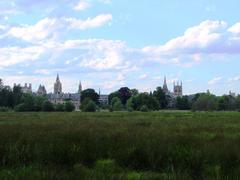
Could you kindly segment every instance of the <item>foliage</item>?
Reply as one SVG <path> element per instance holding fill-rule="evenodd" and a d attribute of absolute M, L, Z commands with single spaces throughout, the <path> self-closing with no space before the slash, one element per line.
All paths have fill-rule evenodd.
<path fill-rule="evenodd" d="M 10 108 L 6 107 L 0 107 L 0 112 L 6 112 L 10 111 Z"/>
<path fill-rule="evenodd" d="M 141 107 L 145 105 L 146 106 L 147 106 L 149 110 L 159 110 L 159 104 L 156 98 L 150 94 L 146 93 L 141 93 L 136 96 L 133 96 L 131 102 L 132 100 L 133 109 L 139 111 L 140 111 Z"/>
<path fill-rule="evenodd" d="M 148 112 L 149 110 L 147 106 L 145 105 L 143 105 L 140 109 L 141 112 Z"/>
<path fill-rule="evenodd" d="M 42 109 L 43 111 L 50 112 L 54 111 L 54 107 L 52 103 L 50 101 L 46 100 L 45 100 L 42 105 Z"/>
<path fill-rule="evenodd" d="M 128 87 L 123 87 L 119 89 L 120 99 L 122 104 L 125 106 L 128 99 L 132 96 L 131 91 Z"/>
<path fill-rule="evenodd" d="M 224 95 L 218 98 L 218 110 L 224 110 L 224 111 L 228 110 L 232 111 L 230 110 L 235 110 L 237 109 L 236 102 L 237 104 L 237 100 L 232 96 L 228 95 Z"/>
<path fill-rule="evenodd" d="M 130 112 L 132 112 L 134 110 L 133 97 L 132 97 L 129 99 L 128 100 L 126 104 L 126 110 Z"/>
<path fill-rule="evenodd" d="M 64 104 L 64 110 L 68 112 L 71 112 L 75 110 L 75 106 L 74 105 L 71 101 L 66 101 Z"/>
<path fill-rule="evenodd" d="M 188 96 L 185 96 L 181 97 L 177 97 L 176 108 L 180 110 L 188 110 L 192 107 L 190 107 L 190 103 L 188 99 Z"/>
<path fill-rule="evenodd" d="M 119 91 L 115 91 L 115 92 L 110 93 L 108 98 L 109 104 L 110 105 L 112 106 L 112 103 L 111 105 L 113 98 L 115 98 L 116 97 L 120 99 L 120 95 Z"/>
<path fill-rule="evenodd" d="M 64 104 L 59 103 L 59 105 L 58 103 L 55 107 L 55 109 L 57 112 L 61 112 L 65 111 L 65 107 Z"/>
<path fill-rule="evenodd" d="M 217 110 L 217 101 L 215 96 L 210 94 L 203 94 L 199 96 L 199 97 L 193 105 L 192 108 L 195 111 L 212 111 Z"/>
<path fill-rule="evenodd" d="M 168 103 L 167 98 L 164 92 L 163 93 L 163 89 L 161 87 L 157 87 L 157 88 L 153 93 L 153 95 L 157 100 L 159 104 L 161 109 L 163 109 L 167 107 Z"/>
<path fill-rule="evenodd" d="M 120 99 L 116 97 L 114 97 L 111 102 L 111 106 L 113 111 L 122 111 L 123 110 L 123 106 Z"/>
<path fill-rule="evenodd" d="M 81 101 L 83 102 L 86 98 L 90 99 L 96 103 L 97 104 L 99 104 L 99 94 L 94 91 L 96 90 L 92 89 L 85 89 L 87 90 L 83 90 L 81 94 Z"/>
<path fill-rule="evenodd" d="M 87 100 L 89 101 L 83 103 L 82 111 L 85 112 L 96 112 L 97 106 L 95 102 L 91 100 Z"/>

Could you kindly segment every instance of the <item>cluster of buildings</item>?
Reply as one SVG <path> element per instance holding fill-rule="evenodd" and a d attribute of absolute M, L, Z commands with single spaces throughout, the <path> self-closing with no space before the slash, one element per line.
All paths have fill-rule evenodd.
<path fill-rule="evenodd" d="M 71 101 L 74 105 L 76 110 L 78 110 L 81 104 L 81 100 L 82 86 L 81 82 L 79 83 L 78 90 L 76 93 L 64 93 L 62 90 L 62 84 L 60 80 L 59 75 L 57 75 L 56 82 L 55 80 L 53 93 L 47 93 L 45 86 L 40 84 L 38 89 L 36 93 L 33 94 L 35 94 L 39 96 L 46 96 L 48 100 L 54 104 L 62 104 L 66 101 Z M 173 92 L 171 92 L 168 88 L 166 77 L 164 77 L 163 91 L 170 99 L 169 107 L 175 106 L 174 105 L 177 97 L 181 97 L 183 94 L 183 89 L 182 82 L 178 82 L 176 83 L 174 82 Z M 18 85 L 22 88 L 23 93 L 33 93 L 32 89 L 32 84 L 29 84 L 25 83 L 22 87 L 19 83 Z M 108 95 L 102 95 L 99 89 L 99 100 L 100 104 L 107 105 L 108 103 Z M 14 86 L 18 86 L 15 83 Z"/>
<path fill-rule="evenodd" d="M 76 93 L 64 93 L 62 90 L 62 84 L 60 80 L 59 76 L 58 74 L 56 80 L 54 84 L 54 88 L 53 93 L 47 93 L 45 86 L 40 84 L 38 89 L 36 93 L 34 93 L 35 95 L 42 96 L 46 96 L 49 101 L 54 104 L 62 104 L 66 101 L 71 101 L 74 105 L 76 110 L 79 110 L 79 108 L 81 104 L 81 100 L 82 86 L 81 82 L 79 83 L 78 90 Z M 19 84 L 18 85 L 19 86 L 20 86 L 24 94 L 25 93 L 33 93 L 32 89 L 32 85 L 30 84 L 25 83 L 24 87 Z M 108 95 L 101 95 L 99 90 L 99 102 L 102 104 L 108 104 Z M 14 86 L 17 86 L 15 83 Z"/>
<path fill-rule="evenodd" d="M 46 96 L 51 103 L 56 104 L 62 104 L 66 101 L 71 101 L 74 105 L 76 110 L 78 110 L 81 104 L 81 100 L 82 86 L 81 82 L 79 83 L 78 90 L 76 93 L 64 93 L 62 90 L 62 84 L 60 80 L 59 76 L 58 74 L 55 82 L 54 85 L 53 93 L 47 93 L 47 91 L 44 85 L 39 85 L 39 87 L 36 93 L 33 94 L 35 94 L 39 96 Z M 163 91 L 170 99 L 169 107 L 173 107 L 175 103 L 177 97 L 181 97 L 183 94 L 183 89 L 182 82 L 178 82 L 176 83 L 174 82 L 173 92 L 171 92 L 168 88 L 166 77 L 164 77 Z M 28 84 L 26 82 L 24 86 L 19 85 L 24 93 L 33 93 L 32 89 L 32 84 Z M 108 103 L 108 95 L 102 95 L 99 89 L 99 100 L 100 104 L 107 105 Z M 16 86 L 16 84 L 13 85 Z"/>

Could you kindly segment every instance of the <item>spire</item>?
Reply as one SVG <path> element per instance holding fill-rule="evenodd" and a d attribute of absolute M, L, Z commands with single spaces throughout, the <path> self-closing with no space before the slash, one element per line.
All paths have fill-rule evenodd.
<path fill-rule="evenodd" d="M 82 90 L 82 85 L 80 80 L 79 85 L 78 93 L 81 94 Z"/>
<path fill-rule="evenodd" d="M 99 97 L 101 94 L 101 89 L 99 87 Z"/>
<path fill-rule="evenodd" d="M 165 75 L 164 80 L 164 85 L 166 85 L 167 84 L 166 77 Z"/>
<path fill-rule="evenodd" d="M 57 74 L 57 76 L 56 80 L 59 81 L 59 74 Z"/>

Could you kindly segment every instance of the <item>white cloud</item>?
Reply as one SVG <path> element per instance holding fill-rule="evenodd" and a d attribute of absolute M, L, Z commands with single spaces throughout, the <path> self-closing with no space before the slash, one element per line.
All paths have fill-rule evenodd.
<path fill-rule="evenodd" d="M 146 79 L 148 76 L 147 74 L 143 74 L 139 76 L 139 79 L 142 80 Z"/>
<path fill-rule="evenodd" d="M 26 25 L 22 27 L 12 27 L 7 34 L 8 35 L 10 35 L 14 37 L 22 39 L 26 41 L 36 41 L 43 40 L 51 36 L 53 36 L 54 32 L 58 29 L 61 24 L 57 19 L 55 19 L 45 18 L 41 20 L 34 25 Z"/>
<path fill-rule="evenodd" d="M 240 81 L 240 76 L 234 76 L 236 77 L 229 78 L 228 81 L 230 83 L 235 83 Z"/>
<path fill-rule="evenodd" d="M 89 2 L 86 0 L 80 0 L 74 8 L 76 11 L 82 11 L 89 8 L 91 6 Z"/>
<path fill-rule="evenodd" d="M 112 3 L 112 0 L 99 0 L 99 2 L 106 4 L 108 4 Z"/>
<path fill-rule="evenodd" d="M 22 39 L 28 42 L 36 42 L 44 40 L 48 40 L 57 36 L 58 33 L 63 32 L 67 32 L 68 29 L 78 29 L 83 30 L 100 27 L 104 25 L 112 20 L 112 15 L 110 14 L 101 14 L 93 18 L 89 18 L 85 20 L 78 19 L 74 18 L 62 18 L 58 19 L 54 18 L 45 18 L 33 25 L 26 25 L 18 27 L 13 27 L 4 35 L 7 36 L 12 36 L 16 38 Z"/>
<path fill-rule="evenodd" d="M 178 64 L 190 66 L 199 62 L 207 56 L 217 55 L 218 54 L 220 55 L 239 54 L 240 42 L 240 36 L 236 33 L 240 32 L 240 23 L 236 23 L 236 24 L 229 28 L 226 22 L 222 21 L 212 21 L 208 20 L 201 23 L 197 26 L 192 27 L 186 30 L 183 36 L 178 37 L 173 39 L 169 41 L 163 45 L 157 46 L 148 46 L 142 49 L 143 52 L 149 60 L 153 60 L 157 61 L 161 63 Z"/>
<path fill-rule="evenodd" d="M 38 69 L 34 71 L 36 72 L 34 73 L 44 75 L 49 75 L 50 73 L 51 72 L 47 69 Z"/>
<path fill-rule="evenodd" d="M 24 48 L 16 47 L 12 47 L 0 48 L 0 66 L 6 67 L 7 66 L 14 65 L 20 63 L 37 60 L 44 51 L 44 50 L 42 47 L 34 46 L 31 47 Z"/>
<path fill-rule="evenodd" d="M 229 32 L 237 34 L 240 34 L 240 22 L 237 23 L 228 29 Z"/>
<path fill-rule="evenodd" d="M 69 23 L 70 27 L 70 28 L 83 30 L 92 28 L 96 28 L 102 26 L 107 23 L 108 23 L 113 19 L 111 14 L 103 14 L 99 15 L 93 18 L 87 18 L 89 19 L 82 21 L 84 20 L 80 20 L 75 18 L 67 18 L 64 20 Z"/>
<path fill-rule="evenodd" d="M 214 78 L 208 82 L 208 85 L 215 85 L 221 82 L 223 78 L 221 77 L 216 77 Z"/>

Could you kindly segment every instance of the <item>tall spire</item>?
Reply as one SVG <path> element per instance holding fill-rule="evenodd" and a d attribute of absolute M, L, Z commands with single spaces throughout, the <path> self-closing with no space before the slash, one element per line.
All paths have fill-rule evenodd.
<path fill-rule="evenodd" d="M 59 81 L 59 74 L 57 74 L 57 76 L 56 80 Z"/>
<path fill-rule="evenodd" d="M 78 93 L 81 94 L 82 90 L 82 85 L 80 80 L 79 85 Z"/>
<path fill-rule="evenodd" d="M 168 90 L 166 77 L 165 75 L 164 80 L 163 91 L 164 93 L 168 93 Z"/>

